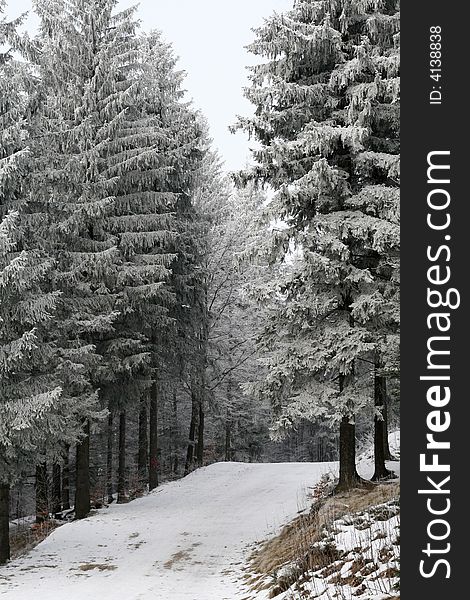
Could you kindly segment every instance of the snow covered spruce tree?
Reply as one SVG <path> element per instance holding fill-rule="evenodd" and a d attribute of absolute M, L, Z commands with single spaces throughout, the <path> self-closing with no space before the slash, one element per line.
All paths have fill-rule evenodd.
<path fill-rule="evenodd" d="M 32 115 L 35 105 L 37 82 L 32 71 L 25 62 L 13 60 L 11 51 L 0 54 L 1 137 L 0 152 L 0 410 L 0 556 L 1 562 L 8 559 L 9 489 L 36 468 L 41 468 L 47 460 L 59 462 L 64 444 L 74 443 L 80 437 L 80 423 L 76 417 L 75 407 L 70 405 L 68 396 L 63 390 L 63 359 L 54 342 L 51 332 L 60 294 L 50 287 L 55 264 L 38 245 L 31 222 L 33 198 L 30 174 L 34 163 L 30 148 Z M 2 21 L 0 25 L 0 43 L 11 42 L 13 48 L 24 49 L 30 43 L 15 32 L 18 22 L 6 24 Z"/>
<path fill-rule="evenodd" d="M 155 237 L 152 253 L 161 255 L 160 260 L 165 260 L 168 269 L 165 287 L 161 288 L 160 299 L 152 305 L 148 315 L 149 326 L 147 333 L 151 342 L 152 356 L 152 384 L 149 402 L 149 417 L 148 478 L 150 490 L 158 485 L 158 472 L 160 463 L 158 434 L 159 420 L 159 405 L 169 399 L 165 395 L 175 396 L 177 387 L 181 385 L 183 370 L 189 370 L 200 320 L 201 274 L 198 246 L 200 230 L 194 206 L 196 179 L 205 151 L 204 130 L 200 116 L 191 105 L 183 100 L 184 92 L 183 86 L 184 73 L 176 69 L 177 61 L 170 46 L 162 42 L 159 33 L 153 32 L 143 41 L 146 52 L 144 78 L 148 91 L 146 111 L 151 118 L 157 140 L 155 147 L 157 154 L 152 174 L 157 210 L 161 215 L 161 233 Z"/>
<path fill-rule="evenodd" d="M 189 160 L 198 136 L 189 109 L 182 101 L 182 74 L 175 69 L 176 62 L 170 46 L 162 42 L 159 32 L 153 32 L 139 39 L 139 65 L 135 67 L 132 77 L 136 85 L 133 100 L 111 146 L 113 154 L 108 161 L 108 174 L 118 179 L 115 214 L 107 220 L 107 228 L 116 237 L 120 254 L 119 272 L 116 281 L 120 315 L 115 325 L 116 330 L 105 347 L 105 353 L 115 357 L 114 366 L 109 372 L 114 396 L 120 398 L 121 406 L 132 405 L 127 399 L 137 398 L 136 406 L 139 412 L 139 440 L 138 469 L 141 488 L 146 485 L 148 477 L 151 490 L 157 485 L 157 439 L 156 435 L 159 371 L 169 354 L 169 336 L 175 325 L 169 313 L 176 300 L 169 277 L 180 248 L 181 215 L 178 208 L 181 194 L 190 190 L 193 167 Z M 125 415 L 121 411 L 120 428 L 125 428 Z M 120 458 L 125 452 L 125 448 L 120 448 Z M 125 435 L 119 438 L 125 442 Z"/>
<path fill-rule="evenodd" d="M 66 400 L 62 396 L 54 368 L 57 362 L 54 349 L 46 336 L 58 294 L 45 292 L 40 288 L 51 269 L 51 262 L 35 251 L 20 250 L 22 242 L 18 226 L 19 218 L 18 213 L 9 211 L 0 224 L 0 408 L 1 412 L 0 427 L 0 564 L 9 558 L 9 488 L 47 455 L 56 456 L 60 453 L 61 443 L 71 439 L 71 427 Z M 0 183 L 4 182 L 0 172 Z"/>
<path fill-rule="evenodd" d="M 9 533 L 10 488 L 27 468 L 35 465 L 35 453 L 46 436 L 45 422 L 60 398 L 60 388 L 55 388 L 43 377 L 42 370 L 47 364 L 52 352 L 47 343 L 42 343 L 41 334 L 55 303 L 54 295 L 41 293 L 40 284 L 52 265 L 39 254 L 26 251 L 19 227 L 18 208 L 24 203 L 24 183 L 30 159 L 24 122 L 27 97 L 27 69 L 13 60 L 11 51 L 0 53 L 1 142 L 0 149 L 0 414 L 0 564 L 10 558 Z M 0 44 L 5 45 L 18 23 L 5 22 L 2 15 L 5 5 L 3 0 L 0 4 Z"/>
<path fill-rule="evenodd" d="M 56 379 L 48 373 L 54 371 L 54 349 L 47 340 L 47 326 L 55 307 L 57 294 L 46 292 L 41 288 L 52 267 L 51 262 L 40 252 L 26 249 L 28 245 L 21 230 L 18 210 L 25 205 L 25 183 L 31 160 L 25 127 L 25 118 L 28 99 L 28 70 L 26 66 L 13 60 L 8 50 L 0 54 L 1 139 L 0 154 L 0 403 L 0 564 L 9 559 L 9 502 L 10 488 L 29 469 L 34 468 L 46 444 L 53 446 L 55 441 L 68 429 L 58 416 L 62 407 L 61 392 Z M 5 44 L 11 34 L 15 34 L 15 23 L 0 22 L 0 44 Z M 5 7 L 2 1 L 0 11 Z"/>
<path fill-rule="evenodd" d="M 117 189 L 122 156 L 117 155 L 115 137 L 124 144 L 119 132 L 126 119 L 127 110 L 133 97 L 135 85 L 129 77 L 137 56 L 133 9 L 114 14 L 117 2 L 113 0 L 80 0 L 64 1 L 36 0 L 35 5 L 40 21 L 38 69 L 43 87 L 42 117 L 36 145 L 35 186 L 38 191 L 37 218 L 42 224 L 42 243 L 57 263 L 52 285 L 62 293 L 58 316 L 58 342 L 67 361 L 65 388 L 71 393 L 78 408 L 81 404 L 84 436 L 77 448 L 75 513 L 78 518 L 85 517 L 90 507 L 89 444 L 90 427 L 94 419 L 101 416 L 96 400 L 108 359 L 102 345 L 113 330 L 119 311 L 115 285 L 119 260 L 118 239 L 109 227 L 109 219 L 115 215 Z"/>
<path fill-rule="evenodd" d="M 189 105 L 180 101 L 166 117 L 166 121 L 171 124 L 174 134 L 167 177 L 167 190 L 173 194 L 176 201 L 173 206 L 177 236 L 170 248 L 175 257 L 172 263 L 169 282 L 172 299 L 169 309 L 171 326 L 162 331 L 159 356 L 160 368 L 166 379 L 160 387 L 160 393 L 176 394 L 182 385 L 191 398 L 191 411 L 186 461 L 186 472 L 191 468 L 196 457 L 196 439 L 201 450 L 203 445 L 204 417 L 202 413 L 201 391 L 202 361 L 204 361 L 205 295 L 204 276 L 202 265 L 202 253 L 204 231 L 200 216 L 195 207 L 195 199 L 199 183 L 199 175 L 203 159 L 209 147 L 206 126 L 200 114 Z M 155 439 L 153 455 L 151 442 L 149 463 L 152 479 L 156 482 L 156 466 L 158 462 L 156 451 L 156 413 L 157 403 L 156 394 L 152 397 L 155 408 L 150 414 L 150 436 L 152 441 L 152 430 Z M 180 74 L 178 78 L 178 96 L 182 96 Z M 155 393 L 159 391 L 156 386 Z"/>
<path fill-rule="evenodd" d="M 277 410 L 276 433 L 295 425 L 300 418 L 325 419 L 340 426 L 340 490 L 349 488 L 359 481 L 355 466 L 355 413 L 369 402 L 369 393 L 363 387 L 368 363 L 383 368 L 385 339 L 397 330 L 396 292 L 398 271 L 399 87 L 399 14 L 396 0 L 295 0 L 292 11 L 269 18 L 258 30 L 250 50 L 268 61 L 252 67 L 251 86 L 245 92 L 256 108 L 253 118 L 239 119 L 238 127 L 250 133 L 262 146 L 253 152 L 256 167 L 239 175 L 241 182 L 252 179 L 268 183 L 277 192 L 270 206 L 272 219 L 284 226 L 274 228 L 269 254 L 285 266 L 285 275 L 277 287 L 281 297 L 262 337 L 269 374 L 258 390 L 260 397 L 269 397 Z"/>

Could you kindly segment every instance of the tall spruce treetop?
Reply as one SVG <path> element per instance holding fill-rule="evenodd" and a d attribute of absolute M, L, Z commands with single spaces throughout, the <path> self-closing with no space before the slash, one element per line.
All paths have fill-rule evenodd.
<path fill-rule="evenodd" d="M 0 103 L 1 126 L 0 153 L 0 217 L 4 217 L 9 208 L 18 210 L 23 193 L 24 178 L 30 158 L 30 152 L 27 145 L 28 137 L 25 125 L 25 116 L 27 104 L 29 81 L 30 76 L 27 66 L 13 59 L 11 41 L 17 39 L 16 28 L 22 23 L 22 17 L 12 22 L 5 21 L 3 14 L 6 4 L 5 0 L 0 0 L 0 46 L 4 46 L 4 51 L 0 52 Z"/>
<path fill-rule="evenodd" d="M 251 86 L 245 92 L 256 108 L 253 118 L 240 119 L 238 125 L 256 138 L 262 146 L 253 152 L 257 165 L 238 176 L 241 181 L 253 179 L 267 183 L 277 191 L 270 206 L 271 218 L 284 225 L 275 228 L 268 254 L 281 262 L 294 250 L 296 260 L 290 260 L 278 289 L 283 296 L 263 337 L 271 351 L 267 359 L 270 369 L 268 378 L 260 387 L 260 393 L 269 395 L 279 411 L 276 432 L 293 425 L 302 416 L 352 420 L 356 410 L 368 400 L 359 381 L 359 360 L 369 360 L 382 349 L 384 320 L 388 331 L 396 332 L 398 325 L 397 305 L 399 229 L 398 225 L 399 135 L 399 15 L 396 0 L 297 0 L 290 12 L 272 17 L 258 30 L 250 50 L 268 61 L 252 67 Z"/>
<path fill-rule="evenodd" d="M 191 178 L 190 156 L 197 139 L 189 109 L 182 101 L 182 73 L 176 70 L 176 62 L 170 46 L 163 42 L 158 32 L 152 32 L 139 38 L 138 61 L 130 77 L 136 86 L 132 101 L 111 145 L 112 156 L 108 162 L 108 174 L 118 179 L 114 215 L 108 218 L 106 226 L 109 232 L 116 237 L 120 256 L 115 288 L 119 298 L 117 306 L 121 314 L 116 324 L 117 333 L 112 335 L 105 351 L 114 357 L 114 367 L 109 370 L 112 379 L 121 383 L 148 385 L 148 374 L 168 353 L 167 343 L 169 334 L 174 328 L 174 322 L 168 313 L 177 300 L 169 282 L 173 264 L 177 259 L 180 246 L 180 215 L 178 209 L 181 194 L 189 189 Z"/>
<path fill-rule="evenodd" d="M 137 61 L 136 23 L 133 19 L 134 8 L 114 14 L 115 0 L 80 0 L 62 1 L 36 0 L 35 6 L 40 19 L 38 69 L 42 84 L 41 116 L 36 137 L 35 187 L 38 194 L 36 215 L 44 246 L 57 262 L 52 287 L 61 291 L 59 340 L 69 365 L 64 371 L 68 390 L 73 390 L 73 396 L 92 400 L 95 396 L 92 388 L 100 384 L 100 361 L 96 349 L 113 329 L 118 313 L 118 298 L 115 293 L 119 261 L 118 238 L 109 226 L 109 219 L 115 216 L 118 187 L 126 158 L 119 154 L 125 143 L 121 132 L 127 117 L 127 110 L 134 97 L 136 84 L 130 76 Z M 116 148 L 116 138 L 122 147 Z"/>

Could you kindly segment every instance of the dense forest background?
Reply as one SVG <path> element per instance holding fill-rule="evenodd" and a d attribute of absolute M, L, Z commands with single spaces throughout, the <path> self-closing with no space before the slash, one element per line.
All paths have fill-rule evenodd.
<path fill-rule="evenodd" d="M 248 132 L 253 140 L 253 162 L 244 171 L 226 175 L 212 146 L 205 117 L 184 99 L 184 79 L 171 48 L 158 32 L 141 33 L 134 8 L 117 13 L 115 0 L 34 0 L 41 27 L 33 40 L 21 32 L 22 19 L 0 22 L 0 437 L 0 561 L 7 560 L 9 520 L 35 514 L 39 523 L 53 516 L 82 518 L 108 501 L 127 502 L 159 484 L 215 461 L 340 461 L 339 490 L 361 483 L 355 467 L 356 440 L 374 437 L 376 481 L 387 477 L 387 428 L 398 419 L 399 370 L 399 15 L 396 0 L 294 0 L 291 12 L 271 15 L 256 31 L 250 51 L 262 59 L 251 70 L 246 96 L 254 106 L 253 117 L 234 119 L 234 128 Z"/>

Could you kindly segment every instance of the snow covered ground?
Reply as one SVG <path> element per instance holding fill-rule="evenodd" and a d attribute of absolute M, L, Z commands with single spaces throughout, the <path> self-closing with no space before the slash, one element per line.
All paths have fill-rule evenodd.
<path fill-rule="evenodd" d="M 133 600 L 249 600 L 253 597 L 242 584 L 242 569 L 255 544 L 279 531 L 281 527 L 308 506 L 307 498 L 308 488 L 314 486 L 325 472 L 336 472 L 336 463 L 295 463 L 261 464 L 220 463 L 199 470 L 184 479 L 166 484 L 148 496 L 125 505 L 115 505 L 97 512 L 85 520 L 68 524 L 57 529 L 28 555 L 0 569 L 0 599 L 8 600 Z"/>
<path fill-rule="evenodd" d="M 373 441 L 357 458 L 357 470 L 360 476 L 366 479 L 371 479 L 374 473 L 374 456 Z M 388 437 L 390 451 L 392 455 L 396 460 L 386 462 L 387 468 L 399 477 L 400 475 L 400 430 L 398 430 L 390 433 Z"/>
<path fill-rule="evenodd" d="M 286 591 L 276 596 L 276 600 L 303 600 L 307 598 L 318 600 L 388 600 L 398 597 L 400 561 L 400 510 L 398 498 L 386 502 L 371 506 L 363 510 L 345 515 L 326 524 L 322 532 L 321 540 L 312 544 L 309 550 L 313 568 L 297 571 L 297 561 L 286 565 L 276 573 L 276 579 L 294 574 L 293 583 Z M 269 591 L 261 591 L 256 600 L 266 600 L 270 598 Z M 329 557 L 326 566 L 322 559 L 325 555 Z M 353 501 L 353 494 L 347 500 Z"/>

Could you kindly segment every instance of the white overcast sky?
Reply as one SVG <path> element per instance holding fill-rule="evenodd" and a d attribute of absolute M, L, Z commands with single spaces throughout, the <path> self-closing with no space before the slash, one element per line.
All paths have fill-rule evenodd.
<path fill-rule="evenodd" d="M 179 66 L 187 72 L 186 87 L 196 106 L 202 110 L 209 122 L 211 134 L 228 170 L 235 170 L 244 166 L 249 158 L 249 142 L 243 133 L 233 134 L 228 133 L 228 126 L 234 122 L 237 114 L 249 114 L 253 111 L 248 101 L 243 98 L 242 87 L 247 83 L 245 66 L 254 62 L 255 58 L 247 53 L 244 47 L 254 39 L 251 28 L 259 25 L 274 11 L 281 12 L 290 8 L 294 4 L 291 0 L 140 0 L 137 15 L 144 30 L 157 29 L 162 31 L 166 40 L 172 43 L 176 53 L 180 58 Z M 6 16 L 12 17 L 31 9 L 31 0 L 10 0 Z M 38 21 L 31 15 L 26 28 L 33 34 Z M 120 0 L 119 7 L 126 8 L 135 4 L 135 0 Z"/>

